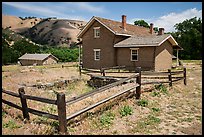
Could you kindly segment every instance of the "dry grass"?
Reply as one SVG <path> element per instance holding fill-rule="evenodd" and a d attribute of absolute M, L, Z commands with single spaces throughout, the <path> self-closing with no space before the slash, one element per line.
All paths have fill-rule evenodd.
<path fill-rule="evenodd" d="M 77 135 L 81 134 L 85 135 L 98 134 L 110 135 L 119 134 L 161 134 L 159 135 L 168 134 L 201 134 L 202 124 L 202 84 L 201 65 L 196 63 L 194 64 L 185 64 L 187 68 L 187 86 L 184 86 L 183 81 L 173 84 L 173 88 L 169 88 L 167 84 L 165 86 L 167 90 L 166 92 L 155 90 L 151 92 L 143 92 L 140 99 L 145 100 L 149 103 L 145 106 L 138 106 L 138 100 L 135 100 L 134 96 L 127 99 L 123 98 L 117 98 L 94 109 L 83 115 L 79 116 L 68 122 L 68 132 L 72 135 Z M 56 81 L 60 79 L 79 78 L 79 74 L 76 67 L 59 68 L 39 67 L 35 67 L 3 66 L 2 79 L 2 87 L 8 90 L 17 92 L 20 83 L 29 84 L 34 84 L 38 82 L 46 83 Z M 2 103 L 2 134 L 37 134 L 52 135 L 58 134 L 58 123 L 57 121 L 37 116 L 30 114 L 31 120 L 29 121 L 23 121 L 22 112 L 6 105 Z M 89 78 L 88 76 L 82 75 L 82 80 L 63 88 L 55 88 L 48 90 L 27 87 L 25 88 L 26 94 L 54 99 L 56 99 L 56 95 L 55 92 L 65 92 L 67 101 L 70 98 L 92 90 L 93 89 L 87 86 L 86 82 Z M 107 97 L 114 94 L 124 87 L 120 87 L 116 88 L 113 88 L 101 94 L 97 94 L 72 105 L 67 106 L 67 115 Z M 28 106 L 35 109 L 45 111 L 53 114 L 57 114 L 57 110 L 56 106 L 46 104 L 32 101 L 28 101 Z M 128 106 L 132 108 L 132 114 L 121 117 L 120 111 L 124 106 Z M 9 100 L 19 105 L 21 104 L 19 99 L 2 94 L 2 98 Z"/>

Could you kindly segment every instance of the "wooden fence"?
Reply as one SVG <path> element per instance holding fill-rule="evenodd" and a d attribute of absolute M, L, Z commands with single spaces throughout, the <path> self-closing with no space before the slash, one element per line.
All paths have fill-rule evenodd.
<path fill-rule="evenodd" d="M 2 93 L 15 97 L 20 98 L 21 103 L 21 107 L 9 101 L 2 99 L 2 102 L 6 104 L 22 111 L 23 115 L 24 118 L 29 120 L 30 118 L 29 113 L 40 116 L 44 116 L 59 121 L 59 132 L 63 134 L 67 134 L 67 121 L 83 113 L 87 112 L 87 111 L 96 107 L 110 100 L 123 94 L 127 92 L 135 89 L 135 93 L 136 99 L 139 99 L 141 92 L 141 67 L 137 68 L 137 73 L 121 80 L 105 86 L 99 88 L 70 99 L 66 101 L 65 100 L 65 94 L 63 93 L 57 93 L 57 98 L 56 100 L 39 97 L 28 95 L 26 95 L 23 87 L 18 89 L 18 94 L 11 91 L 7 91 L 3 89 L 2 88 Z M 123 83 L 134 78 L 136 78 L 136 84 L 133 86 L 119 92 L 109 97 L 89 106 L 72 114 L 68 116 L 66 116 L 66 106 L 91 96 L 98 93 L 102 92 L 106 90 L 122 84 Z M 42 102 L 44 103 L 57 105 L 58 115 L 54 115 L 46 112 L 44 112 L 30 108 L 29 108 L 27 104 L 27 100 L 32 100 Z"/>
<path fill-rule="evenodd" d="M 180 80 L 184 80 L 184 85 L 188 84 L 187 83 L 186 76 L 186 69 L 187 68 L 183 67 L 183 70 L 178 70 L 174 71 L 176 70 L 173 71 L 170 69 L 169 68 L 167 72 L 144 72 L 140 73 L 142 74 L 142 79 L 154 79 L 154 81 L 152 82 L 144 82 L 140 83 L 143 85 L 150 84 L 156 84 L 169 83 L 169 86 L 172 86 L 172 83 Z M 166 79 L 166 81 L 158 81 L 155 79 Z M 181 76 L 176 76 L 180 74 L 181 74 L 183 75 Z"/>
<path fill-rule="evenodd" d="M 142 71 L 141 74 L 142 75 L 141 78 L 144 79 L 168 79 L 165 81 L 158 81 L 154 80 L 154 82 L 144 82 L 140 83 L 143 85 L 150 84 L 156 84 L 169 83 L 169 86 L 172 86 L 172 83 L 183 79 L 184 81 L 184 85 L 188 84 L 187 83 L 186 76 L 186 68 L 184 67 L 180 67 L 179 70 L 174 70 L 174 71 L 170 69 L 169 68 L 167 72 L 163 72 L 147 71 Z M 127 77 L 113 76 L 106 76 L 106 73 L 134 73 L 136 72 L 128 71 L 119 71 L 126 68 L 126 66 L 117 66 L 113 67 L 101 68 L 100 70 L 96 70 L 92 69 L 82 68 L 80 65 L 79 67 L 79 71 L 80 75 L 83 74 L 90 75 L 88 76 L 92 76 L 94 75 L 88 73 L 98 73 L 105 77 L 104 78 L 104 79 L 108 78 L 106 79 L 113 78 L 111 79 L 118 78 L 125 78 Z M 118 71 L 108 71 L 106 70 L 117 69 L 118 69 Z M 180 75 L 178 74 L 183 74 L 183 76 L 181 77 L 175 75 Z M 86 72 L 82 72 L 82 70 L 84 71 Z"/>
<path fill-rule="evenodd" d="M 31 113 L 35 115 L 48 117 L 48 118 L 56 120 L 59 120 L 59 123 L 60 131 L 65 131 L 62 126 L 64 123 L 63 124 L 64 113 L 66 113 L 66 108 L 64 112 L 63 104 L 65 104 L 65 94 L 61 93 L 58 93 L 57 96 L 57 100 L 55 100 L 39 97 L 28 95 L 26 95 L 23 87 L 21 88 L 19 88 L 18 93 L 20 94 L 15 93 L 11 91 L 9 91 L 2 89 L 2 93 L 4 93 L 11 96 L 15 97 L 20 98 L 21 106 L 19 106 L 9 101 L 2 99 L 2 102 L 8 105 L 21 110 L 23 114 L 24 119 L 25 119 L 29 120 L 30 118 L 29 113 Z M 42 102 L 44 103 L 57 105 L 58 111 L 58 115 L 54 115 L 46 112 L 44 112 L 30 108 L 28 107 L 27 102 L 28 99 L 31 100 Z"/>

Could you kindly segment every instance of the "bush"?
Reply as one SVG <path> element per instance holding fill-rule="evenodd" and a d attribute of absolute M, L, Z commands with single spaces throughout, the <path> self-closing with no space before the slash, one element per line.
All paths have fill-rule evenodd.
<path fill-rule="evenodd" d="M 155 112 L 159 112 L 161 110 L 158 108 L 154 108 L 153 106 L 152 111 Z"/>
<path fill-rule="evenodd" d="M 148 105 L 148 101 L 144 99 L 142 99 L 137 102 L 137 103 L 139 106 L 146 107 Z"/>
<path fill-rule="evenodd" d="M 3 128 L 8 128 L 13 129 L 23 127 L 19 125 L 15 125 L 17 124 L 12 120 L 9 120 L 8 123 L 4 123 L 3 126 Z"/>
<path fill-rule="evenodd" d="M 48 48 L 40 51 L 43 53 L 50 53 L 55 56 L 59 59 L 59 62 L 73 62 L 78 61 L 78 48 L 71 49 L 64 47 L 51 47 L 53 48 Z"/>
<path fill-rule="evenodd" d="M 100 119 L 100 122 L 103 127 L 109 127 L 112 123 L 112 119 L 113 121 L 115 116 L 112 112 L 108 112 L 108 113 L 102 115 Z"/>
<path fill-rule="evenodd" d="M 165 94 L 168 94 L 167 88 L 162 84 L 158 85 L 156 85 L 155 88 L 156 89 L 160 91 Z"/>
<path fill-rule="evenodd" d="M 155 91 L 153 92 L 151 92 L 151 96 L 153 97 L 157 96 L 160 97 L 160 93 Z"/>
<path fill-rule="evenodd" d="M 119 112 L 122 117 L 125 116 L 130 115 L 134 112 L 133 111 L 132 107 L 128 106 L 125 106 L 121 108 Z"/>

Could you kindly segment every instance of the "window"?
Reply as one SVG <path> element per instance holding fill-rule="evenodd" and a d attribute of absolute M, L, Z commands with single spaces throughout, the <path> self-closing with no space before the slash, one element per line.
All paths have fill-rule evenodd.
<path fill-rule="evenodd" d="M 138 49 L 131 49 L 131 61 L 138 61 Z"/>
<path fill-rule="evenodd" d="M 100 60 L 100 49 L 94 49 L 94 60 Z"/>
<path fill-rule="evenodd" d="M 99 38 L 100 36 L 100 27 L 94 27 L 94 38 Z"/>

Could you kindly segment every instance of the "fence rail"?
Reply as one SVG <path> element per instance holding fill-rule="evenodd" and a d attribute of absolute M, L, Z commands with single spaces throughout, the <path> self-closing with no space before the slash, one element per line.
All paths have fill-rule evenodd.
<path fill-rule="evenodd" d="M 59 116 L 55 115 L 45 112 L 33 109 L 28 107 L 27 104 L 27 99 L 41 102 L 49 104 L 52 104 L 57 105 L 57 102 L 60 100 L 55 100 L 39 97 L 28 95 L 25 94 L 24 88 L 19 88 L 19 94 L 9 91 L 2 89 L 2 93 L 4 93 L 11 96 L 16 97 L 18 97 L 19 98 L 21 102 L 21 106 L 19 106 L 9 101 L 2 99 L 2 101 L 3 103 L 20 110 L 22 111 L 24 119 L 28 119 L 28 120 L 30 119 L 29 114 L 30 113 L 35 114 L 33 115 L 44 116 L 50 118 L 50 119 L 59 120 L 60 114 Z"/>
<path fill-rule="evenodd" d="M 45 98 L 39 97 L 28 95 L 24 95 L 26 98 L 32 100 L 41 102 L 51 104 L 55 104 L 56 105 L 57 104 L 56 100 L 49 99 Z"/>
<path fill-rule="evenodd" d="M 125 90 L 111 96 L 105 99 L 98 102 L 83 109 L 77 112 L 72 114 L 66 118 L 67 121 L 83 113 L 88 111 L 89 110 L 94 108 L 102 104 L 103 103 L 104 103 L 116 97 L 129 91 L 138 87 L 139 85 L 140 84 L 136 84 L 136 85 L 129 88 Z"/>
<path fill-rule="evenodd" d="M 169 83 L 169 86 L 172 86 L 172 83 L 183 79 L 184 81 L 184 85 L 186 85 L 187 84 L 186 79 L 186 68 L 184 67 L 178 69 L 180 69 L 180 70 L 176 70 L 172 71 L 171 69 L 168 69 L 168 71 L 159 72 L 151 71 L 142 71 L 141 74 L 142 75 L 141 78 L 144 79 L 167 79 L 167 81 L 158 81 L 148 82 L 144 82 L 140 83 L 143 85 L 148 84 L 154 84 Z M 101 73 L 102 76 L 94 76 L 95 77 L 100 77 L 106 79 L 122 78 L 126 78 L 127 77 L 110 76 L 105 76 L 107 72 L 108 73 L 134 73 L 132 72 L 120 72 L 113 71 L 109 72 L 104 70 L 115 69 L 127 68 L 125 67 L 127 66 L 117 66 L 113 67 L 101 68 L 99 72 L 99 70 L 91 70 L 84 68 L 82 69 L 80 65 L 80 76 L 81 74 L 81 73 L 84 74 L 88 75 L 92 77 L 93 76 L 92 74 L 88 74 L 93 72 L 96 73 Z M 174 75 L 180 75 L 178 74 L 183 74 L 182 78 Z M 81 70 L 83 70 L 87 72 L 81 72 Z M 184 70 L 181 70 L 182 68 Z"/>
<path fill-rule="evenodd" d="M 67 117 L 66 116 L 66 105 L 69 105 L 75 102 L 79 101 L 83 99 L 91 96 L 95 94 L 99 93 L 108 89 L 114 87 L 123 83 L 133 78 L 137 78 L 138 79 L 140 75 L 138 74 L 134 74 L 129 77 L 122 79 L 121 80 L 105 86 L 99 88 L 83 94 L 79 96 L 72 98 L 67 101 L 65 101 L 65 94 L 63 93 L 59 93 L 57 94 L 57 98 L 56 100 L 45 98 L 28 95 L 26 95 L 23 87 L 18 89 L 18 94 L 11 91 L 7 91 L 3 89 L 2 88 L 2 93 L 19 98 L 21 103 L 21 106 L 19 106 L 9 101 L 7 101 L 3 99 L 2 100 L 3 103 L 13 107 L 22 111 L 23 115 L 24 118 L 29 120 L 30 118 L 29 113 L 40 116 L 44 116 L 49 118 L 51 119 L 58 120 L 59 122 L 59 132 L 65 134 L 63 133 L 67 133 L 67 121 L 72 118 L 77 116 L 103 103 L 107 102 L 107 101 L 116 97 L 132 89 L 136 88 L 136 96 L 139 96 L 140 93 L 138 89 L 141 85 L 136 83 L 136 85 L 132 87 L 118 93 L 99 102 L 81 110 Z M 58 115 L 56 115 L 41 111 L 33 109 L 34 108 L 29 108 L 27 104 L 27 100 L 31 100 L 40 102 L 44 103 L 57 105 Z"/>
<path fill-rule="evenodd" d="M 135 89 L 135 95 L 136 99 L 139 99 L 141 94 L 141 85 L 146 84 L 151 84 L 158 83 L 156 84 L 163 83 L 169 83 L 170 86 L 172 86 L 172 83 L 183 79 L 185 85 L 187 84 L 186 77 L 186 68 L 183 69 L 183 71 L 174 71 L 168 70 L 168 74 L 166 71 L 165 74 L 168 75 L 168 81 L 160 82 L 155 81 L 153 82 L 146 82 L 142 83 L 141 80 L 141 75 L 142 75 L 141 71 L 141 67 L 136 68 L 136 74 L 134 74 L 128 77 L 123 78 L 120 80 L 110 84 L 103 86 L 99 88 L 72 98 L 66 101 L 65 100 L 65 94 L 63 93 L 58 93 L 56 98 L 58 98 L 56 100 L 45 98 L 28 95 L 25 94 L 24 88 L 19 88 L 18 92 L 19 94 L 9 91 L 2 89 L 2 93 L 4 93 L 11 96 L 19 98 L 21 103 L 21 107 L 11 102 L 4 99 L 1 99 L 3 103 L 13 107 L 22 111 L 23 115 L 24 118 L 30 120 L 29 113 L 35 114 L 33 115 L 44 116 L 59 121 L 59 132 L 65 134 L 63 133 L 67 133 L 67 121 L 87 111 L 100 105 L 101 104 L 106 102 L 116 97 L 134 89 Z M 102 92 L 106 90 L 124 83 L 125 82 L 136 77 L 135 82 L 136 80 L 135 85 L 119 92 L 109 97 L 98 102 L 70 115 L 66 118 L 66 106 L 91 96 L 98 93 Z M 38 101 L 44 103 L 57 105 L 58 115 L 51 114 L 46 112 L 44 112 L 30 108 L 29 108 L 27 104 L 27 100 L 29 100 Z M 181 77 L 172 77 L 172 75 L 176 75 L 177 74 L 183 74 L 183 76 Z M 104 72 L 103 76 L 98 76 L 102 78 L 108 78 L 106 77 L 105 76 L 105 71 L 102 71 Z M 79 70 L 81 74 L 81 65 L 79 69 Z M 114 69 L 121 68 L 119 67 L 115 67 Z M 96 71 L 100 73 L 101 73 L 101 71 Z"/>

